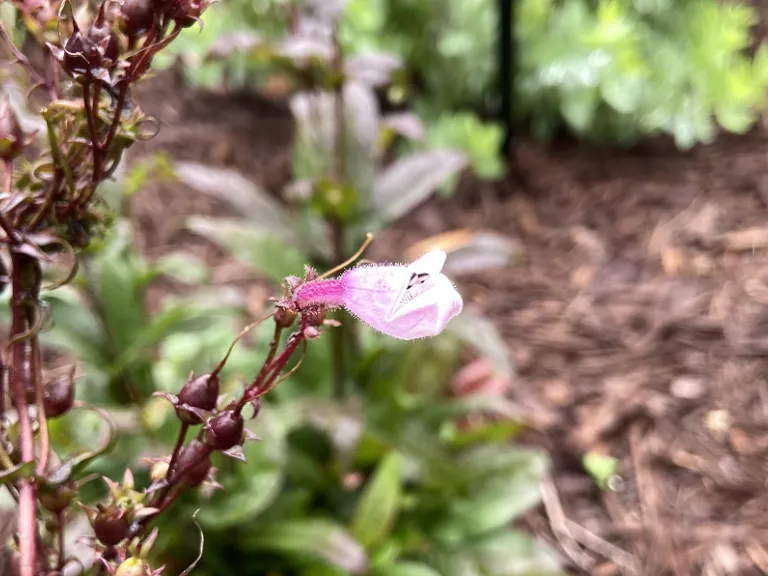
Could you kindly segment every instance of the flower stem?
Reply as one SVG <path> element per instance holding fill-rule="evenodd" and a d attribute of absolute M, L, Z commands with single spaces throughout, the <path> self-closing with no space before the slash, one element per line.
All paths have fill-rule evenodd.
<path fill-rule="evenodd" d="M 25 381 L 29 375 L 29 371 L 25 369 L 31 360 L 28 356 L 30 348 L 23 335 L 28 331 L 27 299 L 32 296 L 27 279 L 37 276 L 34 258 L 12 250 L 12 298 L 11 302 L 12 316 L 11 338 L 12 343 L 12 366 L 10 381 L 14 405 L 18 414 L 22 462 L 34 462 L 35 456 L 34 437 L 26 399 L 26 389 L 29 383 Z M 18 525 L 20 538 L 21 576 L 34 576 L 37 563 L 36 487 L 32 479 L 24 478 L 19 483 Z M 37 337 L 30 334 L 31 339 Z"/>

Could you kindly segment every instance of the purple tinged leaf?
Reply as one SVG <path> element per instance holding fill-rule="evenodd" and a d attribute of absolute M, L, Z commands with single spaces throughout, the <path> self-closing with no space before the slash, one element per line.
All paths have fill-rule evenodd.
<path fill-rule="evenodd" d="M 470 274 L 487 270 L 506 267 L 520 254 L 522 249 L 518 242 L 504 235 L 490 231 L 482 231 L 473 234 L 469 242 L 456 250 L 449 252 L 444 270 L 449 274 L 454 275 Z"/>
<path fill-rule="evenodd" d="M 400 136 L 413 140 L 422 140 L 426 133 L 424 125 L 418 116 L 409 112 L 403 112 L 401 113 L 393 113 L 388 115 L 383 118 L 383 124 L 388 128 Z"/>
<path fill-rule="evenodd" d="M 367 52 L 351 56 L 346 61 L 345 69 L 348 76 L 352 79 L 366 84 L 372 87 L 379 87 L 389 83 L 394 72 L 401 68 L 403 64 L 402 60 L 394 55 L 383 52 Z"/>
<path fill-rule="evenodd" d="M 463 153 L 449 149 L 436 149 L 418 153 L 399 160 L 387 168 L 379 177 L 374 186 L 372 198 L 376 215 L 386 221 L 393 221 L 406 214 L 424 201 L 448 178 L 457 174 L 467 166 L 468 160 Z"/>
<path fill-rule="evenodd" d="M 151 507 L 144 507 L 134 512 L 134 518 L 138 520 L 150 517 L 158 514 L 161 510 L 157 508 Z"/>
<path fill-rule="evenodd" d="M 240 461 L 247 464 L 247 460 L 243 450 L 242 446 L 235 446 L 221 453 L 229 457 Z"/>

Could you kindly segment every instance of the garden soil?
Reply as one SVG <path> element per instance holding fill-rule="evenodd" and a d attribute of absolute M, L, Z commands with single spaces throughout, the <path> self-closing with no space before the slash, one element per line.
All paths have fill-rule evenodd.
<path fill-rule="evenodd" d="M 768 178 L 768 131 L 761 125 L 746 137 L 722 137 L 714 144 L 683 155 L 666 142 L 651 142 L 631 151 L 606 150 L 568 142 L 546 145 L 518 137 L 513 145 L 511 176 L 499 183 L 484 183 L 465 177 L 453 199 L 433 199 L 376 240 L 369 257 L 399 261 L 415 241 L 454 228 L 491 229 L 519 240 L 523 254 L 516 266 L 471 277 L 460 284 L 468 307 L 487 313 L 501 330 L 516 362 L 517 374 L 508 391 L 530 427 L 522 441 L 547 449 L 553 464 L 543 488 L 543 504 L 524 519 L 523 527 L 554 545 L 577 574 L 713 575 L 768 574 Z M 288 179 L 291 124 L 284 105 L 253 96 L 200 93 L 182 85 L 172 73 L 149 82 L 137 97 L 139 104 L 163 123 L 159 137 L 138 147 L 133 160 L 163 148 L 175 158 L 234 168 L 277 195 Z M 216 247 L 180 229 L 187 214 L 227 214 L 227 206 L 167 181 L 144 187 L 131 206 L 142 248 L 152 257 L 176 248 L 193 251 L 215 266 L 214 281 L 242 287 L 256 314 L 270 294 L 260 280 L 226 258 Z M 603 491 L 584 470 L 582 458 L 591 451 L 618 459 L 617 475 Z M 156 295 L 179 288 L 169 284 L 156 287 Z"/>

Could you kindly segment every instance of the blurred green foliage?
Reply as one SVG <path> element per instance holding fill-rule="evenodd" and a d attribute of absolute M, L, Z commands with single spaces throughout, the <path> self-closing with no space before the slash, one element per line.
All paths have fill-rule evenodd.
<path fill-rule="evenodd" d="M 762 46 L 750 57 L 751 29 L 757 21 L 757 10 L 747 4 L 714 0 L 520 0 L 516 5 L 517 66 L 514 97 L 516 117 L 527 121 L 536 137 L 552 138 L 563 125 L 583 138 L 628 145 L 647 135 L 670 134 L 681 150 L 712 141 L 719 128 L 736 133 L 747 132 L 765 108 L 765 91 L 768 84 L 768 52 Z M 466 111 L 493 110 L 496 103 L 496 49 L 497 13 L 495 0 L 347 0 L 338 35 L 348 54 L 383 52 L 396 55 L 403 60 L 408 77 L 405 93 L 401 87 L 389 93 L 399 101 L 405 94 L 420 111 L 430 141 L 450 137 L 454 146 L 469 154 L 472 168 L 484 177 L 503 175 L 503 167 L 493 161 L 501 139 L 500 131 L 486 122 L 466 122 Z M 206 40 L 195 44 L 192 32 L 187 32 L 188 43 L 177 46 L 187 57 L 201 61 L 216 37 L 228 58 L 189 70 L 197 81 L 221 80 L 225 67 L 233 81 L 258 83 L 265 79 L 265 59 L 237 48 L 239 34 L 257 34 L 259 38 L 272 38 L 289 24 L 291 10 L 309 0 L 264 2 L 228 2 L 217 10 L 219 31 L 205 31 Z"/>
<path fill-rule="evenodd" d="M 511 419 L 512 408 L 504 398 L 450 396 L 449 383 L 468 344 L 490 359 L 499 375 L 513 376 L 508 351 L 489 321 L 465 312 L 442 337 L 415 342 L 396 341 L 363 329 L 345 365 L 346 396 L 334 397 L 329 333 L 309 346 L 299 369 L 267 396 L 267 404 L 249 426 L 262 440 L 245 445 L 246 464 L 221 457 L 216 463 L 224 491 L 184 494 L 170 515 L 159 520 L 160 536 L 152 551 L 170 572 L 181 572 L 197 554 L 198 540 L 193 511 L 205 534 L 205 550 L 196 573 L 218 575 L 238 565 L 250 575 L 476 575 L 510 576 L 560 574 L 554 553 L 512 525 L 539 502 L 539 484 L 547 462 L 541 453 L 511 444 L 523 426 Z M 200 216 L 189 219 L 189 228 L 210 237 L 277 287 L 284 275 L 300 273 L 304 262 L 326 267 L 333 258 L 326 224 L 330 218 L 343 218 L 350 250 L 364 229 L 380 229 L 415 206 L 464 165 L 463 155 L 447 149 L 416 150 L 385 169 L 378 159 L 376 144 L 390 132 L 385 123 L 352 113 L 377 109 L 361 106 L 372 94 L 357 84 L 345 101 L 350 110 L 347 154 L 358 164 L 350 173 L 348 207 L 328 199 L 334 185 L 327 177 L 334 148 L 324 145 L 336 123 L 323 121 L 324 98 L 304 100 L 308 120 L 302 125 L 302 93 L 298 97 L 294 175 L 310 187 L 310 196 L 297 199 L 293 211 L 235 172 L 184 162 L 169 165 L 162 157 L 142 161 L 102 191 L 118 217 L 106 237 L 89 248 L 73 283 L 44 296 L 52 319 L 43 339 L 47 348 L 82 362 L 77 398 L 109 409 L 118 424 L 118 448 L 89 469 L 116 478 L 127 465 L 136 469 L 138 482 L 147 482 L 147 469 L 134 466 L 138 458 L 168 454 L 180 425 L 170 404 L 151 395 L 155 391 L 178 392 L 190 372 L 207 372 L 221 359 L 241 325 L 251 320 L 237 291 L 210 285 L 210 272 L 202 262 L 180 251 L 150 261 L 138 252 L 129 219 L 131 195 L 151 177 L 173 177 L 232 204 L 243 217 L 227 220 Z M 236 347 L 222 377 L 222 391 L 231 395 L 260 368 L 273 328 L 266 322 Z M 77 451 L 103 435 L 103 422 L 80 413 L 57 420 L 51 429 L 55 445 Z M 505 263 L 507 245 L 492 237 L 475 249 Z M 463 416 L 481 413 L 499 418 L 466 431 L 459 423 Z M 148 306 L 149 287 L 161 279 L 174 287 Z M 456 274 L 467 264 L 451 259 Z M 93 498 L 101 488 L 94 483 Z"/>
<path fill-rule="evenodd" d="M 686 149 L 700 142 L 711 142 L 717 134 L 717 126 L 734 133 L 747 132 L 765 108 L 765 92 L 768 85 L 768 51 L 761 45 L 753 59 L 745 52 L 751 43 L 750 30 L 757 22 L 757 10 L 744 4 L 706 0 L 673 1 L 669 0 L 600 1 L 568 0 L 557 6 L 552 0 L 521 0 L 517 33 L 521 40 L 521 71 L 517 80 L 519 103 L 523 112 L 531 118 L 534 132 L 541 136 L 553 135 L 561 116 L 573 131 L 585 137 L 631 143 L 643 135 L 664 133 L 672 135 L 678 147 Z"/>

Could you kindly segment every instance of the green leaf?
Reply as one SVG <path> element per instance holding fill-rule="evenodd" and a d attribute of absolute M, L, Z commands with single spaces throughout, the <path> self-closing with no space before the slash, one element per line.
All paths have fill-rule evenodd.
<path fill-rule="evenodd" d="M 364 491 L 351 521 L 350 532 L 363 546 L 369 549 L 387 535 L 395 521 L 400 504 L 402 475 L 400 454 L 391 452 L 383 458 Z"/>
<path fill-rule="evenodd" d="M 157 272 L 171 277 L 181 282 L 188 284 L 196 284 L 204 282 L 208 277 L 208 269 L 204 262 L 199 258 L 187 252 L 181 251 L 175 251 L 163 255 L 154 263 L 154 267 Z"/>
<path fill-rule="evenodd" d="M 222 246 L 237 260 L 252 267 L 255 271 L 278 283 L 282 282 L 285 276 L 302 274 L 304 265 L 309 260 L 302 252 L 277 238 L 269 230 L 256 228 L 240 220 L 208 217 L 190 217 L 187 222 L 188 229 Z"/>
<path fill-rule="evenodd" d="M 211 506 L 202 509 L 199 515 L 201 523 L 209 528 L 221 530 L 257 522 L 260 514 L 270 506 L 283 488 L 282 479 L 282 471 L 273 467 L 256 471 L 246 484 L 235 490 L 228 491 L 217 497 L 211 502 Z"/>
<path fill-rule="evenodd" d="M 59 288 L 54 292 L 44 294 L 43 299 L 50 307 L 53 323 L 51 329 L 42 333 L 41 340 L 45 345 L 59 348 L 70 352 L 78 356 L 81 361 L 93 366 L 105 367 L 108 362 L 108 353 L 104 333 L 97 317 L 77 290 L 72 286 L 64 286 Z"/>
<path fill-rule="evenodd" d="M 569 90 L 564 93 L 561 108 L 564 118 L 577 133 L 584 133 L 591 127 L 598 103 L 598 95 L 596 90 L 591 88 Z"/>
<path fill-rule="evenodd" d="M 483 443 L 503 443 L 510 442 L 518 436 L 525 430 L 525 426 L 520 422 L 513 420 L 502 420 L 495 422 L 481 423 L 467 430 L 461 430 L 453 428 L 448 439 L 451 444 L 457 447 L 463 447 Z M 489 399 L 489 404 L 497 398 Z"/>
<path fill-rule="evenodd" d="M 600 454 L 599 452 L 589 451 L 583 458 L 583 465 L 585 469 L 595 481 L 599 488 L 604 489 L 609 486 L 612 479 L 617 473 L 619 463 L 617 459 L 608 455 Z"/>
<path fill-rule="evenodd" d="M 34 474 L 35 468 L 35 462 L 33 461 L 28 462 L 17 465 L 10 469 L 0 472 L 0 484 L 7 484 L 22 478 L 29 478 Z"/>
<path fill-rule="evenodd" d="M 473 537 L 488 533 L 504 527 L 537 505 L 540 500 L 539 479 L 522 474 L 512 474 L 506 483 L 499 482 L 489 488 L 485 488 L 474 498 L 453 502 L 450 523 L 458 526 L 461 530 L 464 537 Z"/>
<path fill-rule="evenodd" d="M 414 562 L 401 562 L 388 567 L 377 569 L 373 574 L 373 576 L 441 576 L 439 572 L 435 571 L 433 568 L 426 564 Z"/>
<path fill-rule="evenodd" d="M 393 221 L 404 215 L 427 199 L 445 180 L 461 171 L 467 166 L 468 160 L 464 154 L 451 149 L 437 149 L 419 153 L 398 160 L 380 175 L 374 186 L 372 198 L 376 218 L 385 221 Z"/>
<path fill-rule="evenodd" d="M 558 558 L 552 551 L 523 532 L 512 530 L 506 530 L 483 539 L 472 547 L 484 574 L 495 576 L 564 576 Z"/>
<path fill-rule="evenodd" d="M 277 522 L 257 530 L 246 537 L 246 544 L 254 548 L 273 551 L 291 556 L 298 560 L 310 558 L 321 560 L 340 569 L 355 573 L 361 573 L 366 569 L 367 561 L 365 552 L 361 545 L 352 538 L 344 528 L 333 521 L 319 518 L 306 518 L 299 520 L 288 520 Z"/>
<path fill-rule="evenodd" d="M 82 408 L 97 415 L 98 415 L 106 425 L 106 430 L 107 436 L 100 447 L 83 453 L 73 457 L 63 462 L 62 465 L 49 475 L 46 480 L 50 484 L 62 484 L 77 476 L 81 472 L 91 463 L 98 460 L 101 456 L 113 450 L 117 443 L 118 437 L 115 424 L 109 413 L 105 410 L 98 408 Z"/>
<path fill-rule="evenodd" d="M 290 243 L 294 243 L 296 236 L 291 217 L 265 190 L 236 171 L 214 167 L 192 162 L 176 162 L 175 173 L 177 178 L 192 189 L 204 194 L 226 201 L 254 227 L 267 230 L 279 238 Z"/>
<path fill-rule="evenodd" d="M 755 117 L 748 107 L 738 102 L 728 104 L 724 104 L 717 107 L 716 112 L 717 121 L 723 128 L 730 132 L 738 134 L 743 134 L 749 131 L 755 120 Z"/>

